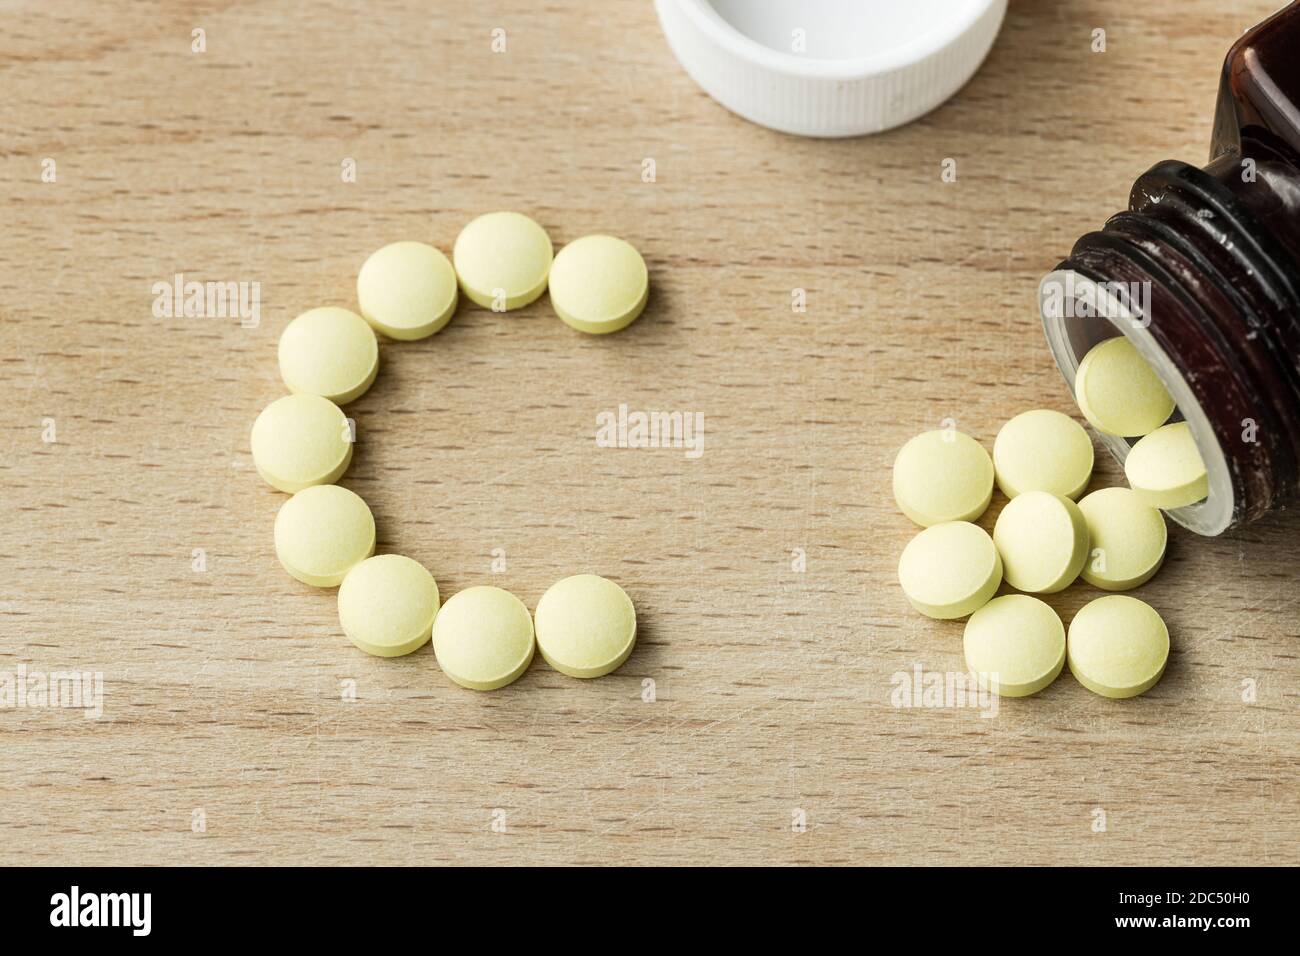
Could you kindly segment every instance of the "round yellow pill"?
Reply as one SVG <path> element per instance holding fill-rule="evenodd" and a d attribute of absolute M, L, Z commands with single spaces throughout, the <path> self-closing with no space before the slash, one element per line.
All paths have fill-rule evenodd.
<path fill-rule="evenodd" d="M 1122 591 L 1142 585 L 1155 574 L 1164 559 L 1167 541 L 1166 522 L 1160 511 L 1148 505 L 1131 489 L 1119 487 L 1098 489 L 1080 500 L 1079 506 L 1088 528 L 1090 553 L 1082 571 L 1083 580 L 1103 590 Z"/>
<path fill-rule="evenodd" d="M 1064 626 L 1056 611 L 1039 599 L 1024 595 L 1005 595 L 992 600 L 973 614 L 965 626 L 963 644 L 967 664 L 982 686 L 1004 697 L 1022 697 L 1037 693 L 1054 681 L 1063 668 L 1066 657 L 1066 635 Z"/>
<path fill-rule="evenodd" d="M 624 240 L 605 235 L 590 235 L 571 242 L 556 256 L 550 270 L 549 287 L 552 306 L 559 317 L 572 328 L 591 334 L 611 333 L 626 327 L 642 313 L 648 297 L 648 273 L 644 260 L 636 249 Z"/>
<path fill-rule="evenodd" d="M 306 488 L 296 493 L 280 507 L 274 525 L 274 538 L 277 557 L 286 571 L 296 579 L 315 587 L 334 587 L 339 585 L 349 570 L 373 554 L 375 543 L 375 523 L 370 509 L 362 498 L 348 489 L 335 485 L 321 485 Z"/>
<path fill-rule="evenodd" d="M 344 578 L 338 592 L 338 606 L 340 622 L 345 633 L 355 646 L 373 656 L 394 657 L 412 653 L 430 640 L 434 620 L 439 610 L 439 592 L 433 577 L 421 564 L 405 556 L 386 554 L 368 558 L 353 567 Z"/>
<path fill-rule="evenodd" d="M 349 424 L 341 409 L 328 399 L 304 394 L 285 396 L 271 403 L 259 415 L 251 430 L 251 450 L 255 467 L 263 479 L 278 490 L 293 493 L 310 486 L 333 483 L 345 472 L 351 460 L 353 448 Z"/>
<path fill-rule="evenodd" d="M 966 434 L 950 429 L 925 432 L 909 440 L 898 453 L 893 466 L 893 493 L 900 510 L 914 522 L 924 527 L 948 521 L 973 521 L 985 511 L 991 499 L 994 477 L 993 464 L 988 454 L 980 444 Z"/>
<path fill-rule="evenodd" d="M 385 246 L 373 253 L 363 264 L 357 279 L 357 296 L 362 315 L 374 328 L 391 338 L 399 340 L 416 340 L 434 334 L 446 325 L 454 312 L 457 301 L 457 279 L 451 264 L 441 251 L 429 245 L 413 241 L 400 241 Z"/>
<path fill-rule="evenodd" d="M 1041 490 L 1075 499 L 1084 491 L 1091 476 L 1094 462 L 1093 446 L 1087 432 L 1074 419 L 1054 410 L 1039 409 L 1021 413 L 1005 423 L 995 439 L 993 457 L 998 486 L 1010 499 L 1024 492 Z"/>
<path fill-rule="evenodd" d="M 493 212 L 478 217 L 465 226 L 456 240 L 453 250 L 453 262 L 462 292 L 476 304 L 498 311 L 512 310 L 533 302 L 545 291 L 553 256 L 552 242 L 544 229 L 531 218 L 515 212 Z"/>
<path fill-rule="evenodd" d="M 1076 400 L 1085 417 L 1098 431 L 1117 437 L 1133 437 L 1146 435 L 1167 421 L 1176 404 L 1153 369 L 1129 339 L 1121 335 L 1104 341 L 1091 348 L 1078 367 L 1075 382 Z"/>
<path fill-rule="evenodd" d="M 1167 662 L 1170 646 L 1168 629 L 1159 614 L 1146 603 L 1127 595 L 1108 595 L 1090 602 L 1076 614 L 1069 627 L 1067 646 L 1068 665 L 1075 678 L 1089 690 L 1108 698 L 1129 698 L 1145 692 L 1161 678 Z"/>
<path fill-rule="evenodd" d="M 508 685 L 524 673 L 533 657 L 535 644 L 532 618 L 524 604 L 511 593 L 497 587 L 475 586 L 457 593 L 443 607 L 434 623 L 433 644 L 438 663 L 448 677 L 461 686 L 476 690 L 491 690 Z"/>
<path fill-rule="evenodd" d="M 612 672 L 628 658 L 635 644 L 636 622 L 634 607 L 626 592 L 616 583 L 594 574 L 580 574 L 563 579 L 550 587 L 539 601 L 534 616 L 537 646 L 544 660 L 554 668 L 567 675 L 579 678 L 596 678 Z"/>
<path fill-rule="evenodd" d="M 378 346 L 374 331 L 361 317 L 347 309 L 332 307 L 311 309 L 298 316 L 286 326 L 279 339 L 278 358 L 282 379 L 293 393 L 322 396 L 338 404 L 345 404 L 361 396 L 374 382 L 378 368 Z"/>
<path fill-rule="evenodd" d="M 1147 504 L 1160 509 L 1174 509 L 1194 504 L 1208 495 L 1208 478 L 1206 468 L 1188 424 L 1181 421 L 1165 425 L 1140 439 L 1130 450 L 1125 461 L 1125 473 L 1131 487 Z"/>
<path fill-rule="evenodd" d="M 1088 555 L 1089 538 L 1086 522 L 1077 504 L 1065 496 L 1044 491 L 1031 491 L 1018 495 L 1006 504 L 995 523 L 992 539 L 1002 559 L 1006 581 L 1017 590 L 1034 593 L 1052 593 L 1064 589 L 1078 577 Z"/>
<path fill-rule="evenodd" d="M 967 522 L 947 522 L 929 527 L 918 533 L 906 546 L 900 559 L 898 573 L 901 586 L 910 603 L 921 613 L 933 618 L 950 619 L 966 616 L 988 602 L 996 592 L 1002 580 L 1003 565 L 993 542 L 984 530 Z"/>

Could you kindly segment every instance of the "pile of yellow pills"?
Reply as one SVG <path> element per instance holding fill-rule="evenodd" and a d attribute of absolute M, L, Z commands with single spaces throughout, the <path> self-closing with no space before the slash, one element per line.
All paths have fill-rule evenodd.
<path fill-rule="evenodd" d="M 552 308 L 564 322 L 576 330 L 592 334 L 605 334 L 623 329 L 641 314 L 648 299 L 648 273 L 644 260 L 638 251 L 624 240 L 606 235 L 590 235 L 572 241 L 557 254 L 550 268 L 549 289 Z"/>
<path fill-rule="evenodd" d="M 416 340 L 432 335 L 444 327 L 453 315 L 457 302 L 457 278 L 452 265 L 440 250 L 421 242 L 401 241 L 384 246 L 371 255 L 362 266 L 357 279 L 357 297 L 362 316 L 376 329 L 390 338 L 400 340 Z"/>
<path fill-rule="evenodd" d="M 1091 438 L 1076 421 L 1058 412 L 1039 409 L 1016 415 L 999 430 L 990 461 L 976 439 L 950 429 L 922 433 L 904 444 L 893 464 L 893 492 L 899 510 L 924 528 L 904 547 L 897 572 L 906 599 L 920 613 L 939 620 L 967 617 L 962 640 L 967 666 L 981 686 L 1004 697 L 1029 697 L 1051 684 L 1066 666 L 1086 688 L 1108 697 L 1132 697 L 1148 689 L 1162 675 L 1169 648 L 1169 634 L 1159 615 L 1146 603 L 1123 595 L 1108 595 L 1085 606 L 1066 629 L 1056 609 L 1032 595 L 1058 593 L 1080 578 L 1102 590 L 1121 591 L 1141 586 L 1157 572 L 1164 560 L 1168 531 L 1160 509 L 1194 493 L 1200 459 L 1183 422 L 1155 427 L 1129 453 L 1131 488 L 1104 488 L 1075 501 L 1087 487 L 1094 463 Z M 1082 378 L 1081 395 L 1113 375 L 1116 387 L 1132 386 L 1154 406 L 1143 425 L 1172 412 L 1126 355 L 1115 358 L 1102 352 Z M 991 536 L 973 523 L 990 504 L 992 483 L 1010 498 L 997 515 Z M 1121 404 L 1104 400 L 1101 415 L 1123 437 L 1137 426 Z M 1002 583 L 1023 593 L 995 596 Z M 1141 453 L 1144 441 L 1152 443 L 1149 455 Z M 951 515 L 965 515 L 967 520 L 943 520 Z"/>
<path fill-rule="evenodd" d="M 534 616 L 537 647 L 546 663 L 562 673 L 575 678 L 596 678 L 612 672 L 628 658 L 635 644 L 636 620 L 634 606 L 626 593 L 617 583 L 593 574 L 581 574 L 565 578 L 551 586 L 538 602 Z"/>
<path fill-rule="evenodd" d="M 255 467 L 263 479 L 278 490 L 293 493 L 310 486 L 334 483 L 345 472 L 351 460 L 353 448 L 350 427 L 341 409 L 328 399 L 315 395 L 298 394 L 281 397 L 269 405 L 259 414 L 253 425 L 250 444 Z"/>
<path fill-rule="evenodd" d="M 498 311 L 514 310 L 532 302 L 545 292 L 553 255 L 552 243 L 544 229 L 531 218 L 515 212 L 493 212 L 478 217 L 465 226 L 457 238 L 453 250 L 453 263 L 461 291 L 475 304 Z"/>
<path fill-rule="evenodd" d="M 1202 500 L 1208 495 L 1208 477 L 1205 465 L 1189 426 L 1184 420 L 1165 425 L 1141 438 L 1130 450 L 1125 461 L 1125 475 L 1132 489 L 1149 505 L 1165 510 L 1183 507 Z"/>
<path fill-rule="evenodd" d="M 1003 576 L 1003 565 L 993 541 L 983 529 L 967 522 L 949 522 L 930 526 L 917 534 L 904 549 L 898 567 L 899 580 L 905 595 L 916 610 L 929 617 L 940 619 L 960 618 L 970 614 L 988 602 L 997 591 Z"/>
<path fill-rule="evenodd" d="M 378 370 L 378 343 L 373 329 L 356 313 L 338 307 L 323 307 L 310 310 L 298 316 L 286 326 L 279 339 L 278 360 L 282 378 L 292 393 L 321 396 L 341 405 L 352 401 L 361 395 L 372 385 Z"/>
<path fill-rule="evenodd" d="M 1002 559 L 1006 582 L 1018 590 L 1033 593 L 1053 593 L 1064 589 L 1078 577 L 1088 555 L 1089 540 L 1086 522 L 1077 504 L 1063 495 L 1042 491 L 1030 491 L 1013 498 L 1002 510 L 994 526 L 993 541 Z"/>
<path fill-rule="evenodd" d="M 1089 537 L 1089 555 L 1081 573 L 1084 580 L 1096 587 L 1111 591 L 1129 590 L 1143 584 L 1155 574 L 1163 562 L 1167 541 L 1167 528 L 1163 513 L 1144 502 L 1137 493 L 1128 488 L 1112 487 L 1094 491 L 1080 500 L 1078 506 L 1087 524 Z"/>
<path fill-rule="evenodd" d="M 968 666 L 982 686 L 1001 696 L 1022 697 L 1037 693 L 1053 682 L 1062 670 L 1066 659 L 1066 635 L 1064 625 L 1055 610 L 1041 600 L 1025 595 L 1005 595 L 994 599 L 972 614 L 965 627 L 963 639 L 964 654 Z"/>
<path fill-rule="evenodd" d="M 911 520 L 924 527 L 950 521 L 972 521 L 983 514 L 991 500 L 994 478 L 993 463 L 984 448 L 971 437 L 954 429 L 926 431 L 908 441 L 898 453 L 893 466 L 893 492 L 899 508 Z"/>
<path fill-rule="evenodd" d="M 1068 666 L 1077 680 L 1091 691 L 1108 698 L 1129 698 L 1145 692 L 1159 680 L 1165 669 L 1170 647 L 1168 630 L 1160 615 L 1145 602 L 1126 595 L 1109 595 L 1097 599 L 1084 606 L 1071 621 L 1067 641 Z"/>
<path fill-rule="evenodd" d="M 433 622 L 433 646 L 438 663 L 446 675 L 457 684 L 473 690 L 492 690 L 508 685 L 524 673 L 533 657 L 535 646 L 533 621 L 526 606 L 514 595 L 500 588 L 488 586 L 475 586 L 459 592 L 447 601 Z"/>
<path fill-rule="evenodd" d="M 338 592 L 338 608 L 340 623 L 347 637 L 360 649 L 375 656 L 394 657 L 411 653 L 429 641 L 439 608 L 439 591 L 433 577 L 421 564 L 405 556 L 386 554 L 368 558 L 353 567 L 344 578 Z"/>
<path fill-rule="evenodd" d="M 1086 419 L 1100 432 L 1117 437 L 1138 437 L 1150 433 L 1167 421 L 1174 410 L 1175 402 L 1154 371 L 1129 339 L 1121 335 L 1099 343 L 1087 353 L 1078 368 L 1075 380 L 1076 400 Z"/>
<path fill-rule="evenodd" d="M 1093 446 L 1087 432 L 1072 418 L 1054 410 L 1036 409 L 1019 414 L 1006 423 L 996 436 L 992 458 L 999 488 L 1009 499 L 1028 491 L 1045 491 L 1075 499 L 1084 491 L 1090 479 L 1094 463 Z"/>
<path fill-rule="evenodd" d="M 376 534 L 374 518 L 365 501 L 352 491 L 337 485 L 319 485 L 306 488 L 296 493 L 281 506 L 274 523 L 274 539 L 277 558 L 288 573 L 304 583 L 318 587 L 335 587 L 341 583 L 348 571 L 373 554 Z"/>

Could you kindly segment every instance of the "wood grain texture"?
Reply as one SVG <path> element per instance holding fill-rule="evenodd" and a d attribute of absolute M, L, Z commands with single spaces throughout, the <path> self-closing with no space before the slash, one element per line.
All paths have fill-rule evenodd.
<path fill-rule="evenodd" d="M 961 627 L 912 614 L 894 581 L 897 556 L 914 529 L 894 509 L 887 482 L 894 452 L 909 436 L 950 416 L 988 446 L 1001 422 L 1026 407 L 1073 408 L 1037 326 L 1035 285 L 1080 235 L 1123 206 L 1131 180 L 1159 158 L 1205 156 L 1221 56 L 1276 0 L 1016 2 L 985 68 L 956 98 L 919 122 L 877 137 L 817 143 L 744 123 L 700 92 L 668 53 L 649 3 L 513 2 L 87 4 L 7 2 L 0 48 L 5 140 L 0 156 L 4 241 L 0 246 L 0 516 L 0 671 L 102 670 L 107 694 L 100 721 L 63 709 L 0 709 L 0 863 L 1297 863 L 1300 636 L 1295 512 L 1207 542 L 1174 528 L 1167 567 L 1137 593 L 1164 612 L 1174 638 L 1167 676 L 1143 699 L 1103 701 L 1065 675 L 1038 698 L 1003 701 L 998 714 L 890 706 L 893 673 L 962 670 Z M 270 528 L 282 498 L 255 476 L 247 436 L 258 410 L 281 393 L 274 343 L 291 317 L 318 304 L 354 305 L 355 272 L 369 251 L 400 237 L 449 246 L 471 216 L 501 207 L 530 212 L 560 245 L 590 231 L 625 235 L 652 269 L 652 303 L 637 324 L 608 339 L 576 335 L 541 302 L 506 316 L 464 306 L 445 331 L 421 343 L 383 343 L 378 384 L 351 407 L 360 440 L 346 483 L 376 511 L 381 547 L 421 559 L 447 595 L 478 582 L 509 587 L 531 607 L 554 579 L 592 569 L 622 582 L 638 607 L 641 641 L 623 669 L 599 682 L 574 682 L 538 662 L 513 687 L 488 695 L 460 690 L 441 675 L 429 648 L 398 661 L 367 658 L 341 637 L 333 596 L 290 580 L 273 557 Z M 705 453 L 597 448 L 596 415 L 619 407 L 704 413 Z M 151 285 L 179 273 L 198 280 L 261 282 L 263 320 L 153 318 Z M 1080 582 L 1053 600 L 1066 618 L 1097 593 Z M 508 53 L 490 53 L 490 30 L 507 29 Z M 807 289 L 808 313 L 791 313 L 793 288 Z M 1093 28 L 1107 29 L 1107 53 L 1089 51 Z M 958 160 L 958 182 L 939 182 L 946 157 Z M 207 52 L 189 52 L 193 28 L 206 29 Z M 56 160 L 57 182 L 41 182 L 42 159 Z M 1105 459 L 1093 487 L 1120 480 Z M 491 573 L 492 550 L 504 549 L 508 571 Z M 640 181 L 645 157 L 656 160 L 657 182 Z"/>

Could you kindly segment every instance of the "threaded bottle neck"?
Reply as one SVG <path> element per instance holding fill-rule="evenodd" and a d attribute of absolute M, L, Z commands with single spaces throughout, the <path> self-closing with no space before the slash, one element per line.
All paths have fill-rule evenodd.
<path fill-rule="evenodd" d="M 1195 434 L 1211 473 L 1211 495 L 1220 498 L 1174 513 L 1175 519 L 1204 534 L 1258 518 L 1300 490 L 1300 367 L 1300 220 L 1288 215 L 1290 189 L 1300 201 L 1300 173 L 1292 166 L 1268 170 L 1265 188 L 1255 188 L 1259 180 L 1233 188 L 1236 160 L 1218 162 L 1203 170 L 1173 161 L 1158 164 L 1134 182 L 1129 209 L 1112 217 L 1102 230 L 1084 235 L 1058 269 L 1105 289 L 1120 290 L 1124 316 L 1051 317 L 1045 300 L 1044 321 L 1063 373 L 1072 373 L 1070 353 L 1080 353 L 1117 329 L 1133 338 L 1165 378 Z M 1127 442 L 1107 442 L 1122 461 L 1127 452 Z"/>

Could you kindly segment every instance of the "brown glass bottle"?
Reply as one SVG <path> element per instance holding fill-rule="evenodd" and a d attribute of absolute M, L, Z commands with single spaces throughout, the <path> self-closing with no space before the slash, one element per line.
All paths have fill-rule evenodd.
<path fill-rule="evenodd" d="M 1209 497 L 1170 515 L 1195 532 L 1214 535 L 1283 507 L 1300 492 L 1300 0 L 1296 1 L 1237 40 L 1225 60 L 1208 165 L 1199 168 L 1176 160 L 1158 163 L 1134 182 L 1128 208 L 1076 242 L 1071 253 L 1040 285 L 1040 304 L 1049 345 L 1063 374 L 1072 385 L 1080 359 L 1101 339 L 1126 334 L 1154 366 L 1189 423 L 1209 472 Z M 1102 435 L 1102 440 L 1122 462 L 1130 442 Z"/>

